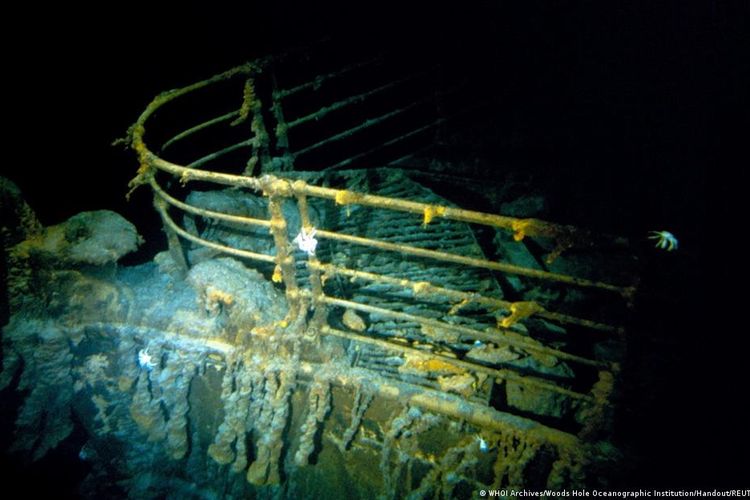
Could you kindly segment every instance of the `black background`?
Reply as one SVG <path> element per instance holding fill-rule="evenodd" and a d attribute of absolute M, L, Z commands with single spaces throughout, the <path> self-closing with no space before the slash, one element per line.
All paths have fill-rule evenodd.
<path fill-rule="evenodd" d="M 721 287 L 742 263 L 730 257 L 747 225 L 739 220 L 733 203 L 741 200 L 747 157 L 736 154 L 733 146 L 747 137 L 747 8 L 745 2 L 692 1 L 636 2 L 454 2 L 449 4 L 409 2 L 310 3 L 269 5 L 200 3 L 59 6 L 32 5 L 4 15 L 5 91 L 4 155 L 0 171 L 17 183 L 44 224 L 55 224 L 82 210 L 112 208 L 137 224 L 146 237 L 161 237 L 146 195 L 125 202 L 126 185 L 137 167 L 134 153 L 109 145 L 129 127 L 156 93 L 197 81 L 250 59 L 329 35 L 355 46 L 359 43 L 444 52 L 482 69 L 507 99 L 507 116 L 516 117 L 530 148 L 512 154 L 546 159 L 542 170 L 569 202 L 560 219 L 642 239 L 645 231 L 669 227 L 681 239 L 680 253 L 657 257 L 650 263 L 655 279 L 676 279 L 675 298 L 666 305 L 645 305 L 639 318 L 660 341 L 656 347 L 647 339 L 637 339 L 633 368 L 640 374 L 627 392 L 618 441 L 633 454 L 621 486 L 644 487 L 746 486 L 747 425 L 735 408 L 746 399 L 746 378 L 729 353 L 740 348 L 746 328 L 737 322 L 734 294 Z M 43 488 L 54 483 L 59 494 L 70 494 L 83 469 L 71 449 L 37 467 L 12 469 L 20 483 Z M 722 251 L 722 260 L 714 260 L 714 250 Z"/>

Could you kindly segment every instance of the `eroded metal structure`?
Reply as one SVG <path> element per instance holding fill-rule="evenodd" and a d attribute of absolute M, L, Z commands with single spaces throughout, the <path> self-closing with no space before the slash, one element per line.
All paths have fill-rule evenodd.
<path fill-rule="evenodd" d="M 288 60 L 263 59 L 155 98 L 131 129 L 128 138 L 141 163 L 131 187 L 150 186 L 170 247 L 159 263 L 177 287 L 186 277 L 198 292 L 200 314 L 215 320 L 210 328 L 140 324 L 123 345 L 134 352 L 148 344 L 155 359 L 169 356 L 149 370 L 132 363 L 119 382 L 134 421 L 150 441 L 163 444 L 173 460 L 212 460 L 257 486 L 283 484 L 288 494 L 327 484 L 320 474 L 342 474 L 360 482 L 355 494 L 438 496 L 470 494 L 480 488 L 532 485 L 556 488 L 586 484 L 586 470 L 607 437 L 624 341 L 623 323 L 634 289 L 631 281 L 617 277 L 619 262 L 607 262 L 608 251 L 626 246 L 621 239 L 546 221 L 465 210 L 433 192 L 396 165 L 434 138 L 440 127 L 473 106 L 447 111 L 456 81 L 416 98 L 403 88 L 415 79 L 434 77 L 434 68 L 362 87 L 345 83 L 348 77 L 378 71 L 378 59 L 352 64 L 286 85 L 283 77 Z M 284 314 L 269 317 L 242 305 L 242 284 L 225 276 L 243 276 L 243 268 L 259 271 L 286 300 Z M 231 110 L 191 120 L 191 105 L 213 91 Z M 234 274 L 200 274 L 196 269 L 224 256 L 243 263 Z M 215 408 L 193 394 L 199 377 L 215 394 Z M 366 104 L 393 90 L 389 108 Z M 118 322 L 98 326 L 114 335 L 125 335 Z M 300 235 L 318 241 L 312 252 L 298 244 Z M 207 379 L 206 362 L 219 374 Z M 174 393 L 166 386 L 170 380 L 182 390 Z M 313 130 L 294 137 L 303 126 Z"/>

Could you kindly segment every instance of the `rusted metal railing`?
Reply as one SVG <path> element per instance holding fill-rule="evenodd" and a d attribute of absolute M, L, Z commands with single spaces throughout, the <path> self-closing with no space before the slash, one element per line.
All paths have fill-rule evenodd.
<path fill-rule="evenodd" d="M 284 287 L 292 319 L 300 319 L 314 312 L 306 324 L 307 334 L 342 338 L 346 341 L 371 345 L 400 354 L 425 359 L 437 359 L 461 372 L 481 374 L 499 382 L 508 381 L 539 390 L 549 391 L 594 405 L 604 405 L 601 387 L 585 392 L 507 367 L 499 367 L 419 349 L 395 333 L 390 338 L 376 338 L 363 331 L 345 331 L 328 324 L 328 311 L 335 307 L 418 324 L 426 331 L 437 328 L 454 333 L 459 341 L 488 343 L 515 349 L 541 359 L 554 359 L 615 375 L 620 368 L 617 362 L 593 358 L 552 347 L 520 334 L 517 326 L 530 318 L 538 318 L 607 334 L 622 334 L 622 327 L 547 309 L 544 305 L 533 301 L 514 302 L 476 292 L 456 290 L 430 282 L 348 268 L 332 262 L 323 262 L 319 254 L 311 251 L 304 260 L 309 287 L 299 285 L 298 267 L 286 213 L 282 209 L 283 199 L 295 200 L 302 231 L 323 241 L 368 248 L 393 255 L 394 260 L 406 256 L 442 263 L 470 267 L 609 294 L 613 300 L 628 301 L 635 289 L 629 284 L 618 284 L 521 266 L 500 261 L 468 256 L 339 232 L 336 228 L 314 227 L 310 212 L 310 199 L 326 200 L 339 210 L 347 210 L 356 205 L 378 210 L 412 213 L 425 227 L 439 219 L 486 226 L 507 232 L 520 244 L 524 238 L 539 238 L 554 241 L 554 250 L 546 256 L 550 262 L 570 248 L 594 246 L 603 242 L 621 244 L 622 240 L 536 219 L 522 219 L 452 207 L 313 185 L 306 182 L 270 175 L 255 176 L 259 166 L 271 164 L 269 146 L 281 155 L 294 155 L 337 139 L 337 133 L 294 153 L 288 149 L 287 129 L 315 119 L 314 114 L 283 123 L 279 99 L 313 85 L 303 84 L 288 90 L 275 90 L 271 112 L 277 121 L 274 144 L 266 132 L 262 104 L 255 90 L 255 82 L 267 65 L 267 60 L 238 67 L 202 82 L 161 94 L 146 108 L 130 131 L 130 141 L 140 160 L 138 175 L 131 183 L 131 190 L 142 184 L 150 184 L 155 197 L 155 206 L 163 221 L 173 259 L 187 272 L 188 263 L 180 239 L 226 254 L 274 265 L 272 279 Z M 170 162 L 153 153 L 146 141 L 146 125 L 153 114 L 182 96 L 231 79 L 241 79 L 243 83 L 237 110 L 200 122 L 175 135 L 161 146 L 161 152 L 212 127 L 232 126 L 247 120 L 251 121 L 251 137 L 199 158 L 186 166 Z M 419 315 L 362 303 L 335 295 L 335 289 L 326 285 L 332 276 L 398 287 L 416 297 L 439 301 L 451 305 L 449 315 L 459 315 L 468 304 L 482 307 L 490 317 L 501 311 L 505 314 L 492 326 L 480 329 Z M 262 194 L 268 201 L 268 219 L 240 216 L 194 206 L 168 193 L 160 172 L 184 185 L 196 181 L 248 190 Z M 252 252 L 206 239 L 183 228 L 170 213 L 176 211 L 223 222 L 267 229 L 273 237 L 274 254 Z M 243 176 L 204 169 L 219 157 L 243 147 L 252 148 Z M 322 115 L 345 107 L 350 102 L 345 99 L 316 111 Z M 382 89 L 376 88 L 357 97 L 364 98 Z M 344 69 L 353 72 L 359 66 Z M 333 73 L 324 78 L 336 78 Z"/>

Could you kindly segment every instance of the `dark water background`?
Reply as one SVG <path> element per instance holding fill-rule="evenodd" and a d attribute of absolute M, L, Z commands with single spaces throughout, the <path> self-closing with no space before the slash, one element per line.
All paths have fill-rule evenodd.
<path fill-rule="evenodd" d="M 524 139 L 517 148 L 495 149 L 500 128 L 486 131 L 484 154 L 506 168 L 532 169 L 557 201 L 556 220 L 642 239 L 646 230 L 669 228 L 680 237 L 680 252 L 654 255 L 645 263 L 644 288 L 659 298 L 644 301 L 635 320 L 637 326 L 629 368 L 632 373 L 618 426 L 618 443 L 633 453 L 622 486 L 644 487 L 740 486 L 740 472 L 749 459 L 743 444 L 748 427 L 733 407 L 746 395 L 744 374 L 730 354 L 738 339 L 727 347 L 725 334 L 742 330 L 733 314 L 718 313 L 733 302 L 732 295 L 716 285 L 735 272 L 713 257 L 713 250 L 735 248 L 738 228 L 730 209 L 744 175 L 736 170 L 742 158 L 726 155 L 747 130 L 744 113 L 747 99 L 746 6 L 742 3 L 669 1 L 665 2 L 475 2 L 448 6 L 353 2 L 322 7 L 313 2 L 239 9 L 208 2 L 159 7 L 122 4 L 112 7 L 39 7 L 7 18 L 26 29 L 8 40 L 6 110 L 14 121 L 2 172 L 18 184 L 44 224 L 55 224 L 82 210 L 111 208 L 133 221 L 148 241 L 161 242 L 159 223 L 144 193 L 128 205 L 123 198 L 136 166 L 134 154 L 112 146 L 156 93 L 199 80 L 257 56 L 331 34 L 348 42 L 445 54 L 480 70 L 507 100 L 501 120 Z M 71 496 L 87 467 L 76 458 L 84 437 L 75 435 L 43 462 L 26 468 L 5 457 L 1 472 L 28 491 L 56 491 L 56 498 Z M 12 402 L 3 399 L 2 444 L 7 444 L 12 427 Z M 134 259 L 147 258 L 152 246 Z"/>

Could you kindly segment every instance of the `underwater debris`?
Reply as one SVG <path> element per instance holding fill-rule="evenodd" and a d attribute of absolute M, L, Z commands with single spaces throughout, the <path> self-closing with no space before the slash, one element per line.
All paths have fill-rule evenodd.
<path fill-rule="evenodd" d="M 342 316 L 342 323 L 350 329 L 358 332 L 362 332 L 366 330 L 367 326 L 365 322 L 355 311 L 347 308 Z"/>
<path fill-rule="evenodd" d="M 400 414 L 391 420 L 389 428 L 385 435 L 381 455 L 380 468 L 383 479 L 383 491 L 380 497 L 391 498 L 395 497 L 398 486 L 397 481 L 404 465 L 408 460 L 408 455 L 397 453 L 396 461 L 396 465 L 392 467 L 392 459 L 391 455 L 397 439 L 404 433 L 405 429 L 411 425 L 424 414 L 419 408 L 406 406 Z"/>
<path fill-rule="evenodd" d="M 444 361 L 438 358 L 429 357 L 416 353 L 409 353 L 405 355 L 405 361 L 403 365 L 399 366 L 398 371 L 408 373 L 428 373 L 446 375 L 452 374 L 459 375 L 465 374 L 466 370 L 447 361 Z"/>
<path fill-rule="evenodd" d="M 283 319 L 287 312 L 287 306 L 283 296 L 258 272 L 248 268 L 234 258 L 223 257 L 202 262 L 194 266 L 189 272 L 186 280 L 198 294 L 198 306 L 209 318 L 224 318 L 227 327 L 248 331 L 255 326 L 266 325 Z"/>
<path fill-rule="evenodd" d="M 515 302 L 511 304 L 510 309 L 511 315 L 498 320 L 498 327 L 507 328 L 511 327 L 514 324 L 539 312 L 543 312 L 544 308 L 534 301 L 528 301 L 524 302 Z"/>
<path fill-rule="evenodd" d="M 531 440 L 522 434 L 510 433 L 502 433 L 493 438 L 493 446 L 499 450 L 493 467 L 494 477 L 493 487 L 501 487 L 506 485 L 510 487 L 520 487 L 526 482 L 524 476 L 527 465 L 534 459 L 541 448 L 541 444 L 535 440 Z"/>
<path fill-rule="evenodd" d="M 92 212 L 83 212 L 72 217 L 63 223 L 45 228 L 40 232 L 10 248 L 8 252 L 8 294 L 11 313 L 26 308 L 38 308 L 40 314 L 51 308 L 60 314 L 66 306 L 70 312 L 74 312 L 70 302 L 64 303 L 71 297 L 79 297 L 81 306 L 95 313 L 90 295 L 95 294 L 103 301 L 98 307 L 117 307 L 117 289 L 104 279 L 115 271 L 117 261 L 124 255 L 137 249 L 141 240 L 134 226 L 114 212 L 104 210 Z M 63 301 L 57 301 L 55 297 L 64 297 Z"/>
<path fill-rule="evenodd" d="M 222 380 L 221 399 L 223 406 L 224 420 L 219 426 L 213 442 L 208 448 L 207 452 L 210 457 L 218 463 L 223 465 L 232 463 L 231 470 L 236 473 L 245 472 L 247 464 L 246 436 L 252 429 L 260 414 L 265 383 L 265 379 L 259 366 L 254 365 L 252 358 L 247 357 L 239 360 L 228 359 Z"/>
<path fill-rule="evenodd" d="M 306 466 L 314 447 L 313 439 L 316 433 L 319 424 L 323 422 L 327 413 L 330 409 L 330 385 L 328 381 L 319 379 L 315 379 L 309 389 L 309 405 L 307 417 L 300 429 L 301 434 L 299 448 L 294 457 L 295 463 L 299 466 Z"/>
<path fill-rule="evenodd" d="M 475 345 L 471 350 L 466 353 L 466 358 L 470 359 L 474 359 L 492 364 L 499 364 L 504 363 L 518 359 L 522 356 L 522 353 L 517 352 L 513 346 L 505 345 L 494 346 L 494 345 L 480 343 L 479 345 Z"/>
<path fill-rule="evenodd" d="M 339 447 L 342 453 L 350 447 L 352 441 L 360 427 L 364 413 L 366 412 L 372 401 L 374 396 L 373 392 L 365 386 L 359 385 L 355 394 L 350 416 L 350 424 L 343 433 Z"/>
<path fill-rule="evenodd" d="M 255 460 L 248 468 L 246 478 L 248 482 L 257 485 L 269 485 L 278 484 L 280 480 L 279 465 L 283 443 L 282 436 L 289 413 L 289 397 L 296 382 L 296 372 L 284 370 L 276 372 L 271 370 L 266 373 L 265 393 L 260 416 L 255 426 L 256 447 Z"/>
<path fill-rule="evenodd" d="M 510 381 L 506 383 L 506 396 L 508 405 L 523 411 L 531 412 L 538 415 L 550 416 L 562 418 L 570 408 L 570 400 L 563 395 L 558 393 L 554 393 L 544 388 L 530 386 Z"/>
<path fill-rule="evenodd" d="M 234 471 L 244 470 L 246 465 L 244 461 L 244 454 L 235 454 L 232 447 L 244 448 L 245 424 L 247 417 L 248 406 L 250 402 L 248 396 L 253 390 L 244 386 L 236 387 L 235 368 L 231 362 L 224 367 L 222 386 L 221 400 L 224 404 L 224 420 L 219 426 L 213 442 L 208 448 L 208 455 L 219 464 L 224 465 L 234 462 L 238 459 L 242 460 L 240 467 L 233 467 Z M 244 395 L 241 399 L 240 394 Z"/>
<path fill-rule="evenodd" d="M 39 236 L 44 230 L 35 213 L 24 199 L 20 190 L 17 185 L 7 178 L 0 176 L 0 215 L 0 243 L 2 249 L 7 249 L 27 239 Z"/>
<path fill-rule="evenodd" d="M 344 171 L 361 153 L 339 161 L 331 171 L 303 172 L 293 170 L 304 150 L 294 150 L 292 128 L 327 114 L 331 107 L 300 117 L 284 116 L 285 98 L 303 89 L 312 93 L 335 74 L 320 76 L 298 86 L 285 88 L 264 64 L 241 66 L 193 86 L 159 95 L 128 134 L 141 166 L 129 187 L 150 183 L 167 236 L 168 250 L 142 265 L 118 267 L 117 259 L 140 244 L 134 226 L 112 212 L 80 214 L 63 225 L 44 228 L 22 207 L 23 228 L 8 241 L 13 318 L 4 333 L 2 386 L 10 385 L 21 369 L 19 390 L 27 392 L 17 423 L 17 448 L 39 458 L 70 434 L 75 419 L 89 438 L 81 453 L 97 474 L 112 474 L 123 494 L 136 498 L 174 497 L 231 498 L 286 496 L 298 490 L 330 496 L 325 478 L 335 475 L 353 497 L 452 497 L 465 488 L 548 483 L 557 487 L 585 484 L 588 440 L 607 438 L 615 375 L 612 360 L 570 338 L 584 328 L 616 333 L 618 327 L 605 324 L 609 309 L 593 320 L 575 316 L 600 294 L 619 294 L 630 287 L 588 276 L 549 271 L 545 266 L 574 244 L 588 245 L 587 232 L 534 219 L 521 219 L 459 208 L 414 178 L 429 175 L 393 168 Z M 183 131 L 159 146 L 144 143 L 145 121 L 165 103 L 217 82 L 238 83 L 234 110 Z M 199 160 L 189 169 L 153 154 L 203 129 L 243 124 L 251 136 Z M 213 168 L 212 159 L 242 148 L 252 148 L 243 176 Z M 309 151 L 342 140 L 375 124 L 369 121 L 305 147 Z M 260 104 L 268 97 L 274 126 L 266 130 Z M 269 156 L 270 130 L 275 130 L 274 159 Z M 338 109 L 358 100 L 349 96 L 334 104 Z M 284 171 L 284 178 L 262 175 L 275 171 Z M 544 458 L 546 467 L 529 466 Z"/>
<path fill-rule="evenodd" d="M 607 430 L 607 428 L 611 421 L 611 408 L 608 407 L 607 402 L 611 396 L 614 389 L 614 385 L 615 381 L 613 373 L 609 371 L 600 371 L 598 375 L 598 379 L 591 391 L 594 398 L 594 402 L 584 406 L 576 417 L 580 421 L 585 422 L 578 435 L 583 439 L 592 440 Z"/>
<path fill-rule="evenodd" d="M 454 488 L 459 479 L 466 470 L 472 468 L 478 461 L 472 450 L 477 449 L 475 442 L 468 438 L 465 444 L 459 444 L 447 449 L 438 462 L 422 480 L 417 488 L 410 492 L 407 498 L 411 499 L 436 498 L 452 498 Z"/>
<path fill-rule="evenodd" d="M 466 373 L 462 374 L 449 376 L 440 376 L 437 378 L 440 389 L 446 392 L 452 392 L 468 398 L 476 392 L 476 387 L 477 379 L 471 374 Z"/>
<path fill-rule="evenodd" d="M 162 398 L 163 404 L 167 409 L 169 417 L 166 423 L 166 430 L 167 438 L 166 447 L 172 459 L 177 460 L 184 457 L 188 449 L 187 415 L 189 410 L 188 398 L 191 381 L 198 371 L 189 358 L 178 353 L 168 353 L 166 367 L 162 373 L 159 382 L 162 387 L 170 387 L 163 394 Z"/>
<path fill-rule="evenodd" d="M 73 355 L 68 337 L 63 329 L 53 321 L 25 320 L 15 315 L 3 331 L 4 351 L 8 354 L 1 379 L 5 387 L 23 360 L 23 370 L 17 389 L 28 393 L 19 411 L 15 424 L 14 441 L 10 449 L 26 454 L 33 460 L 38 460 L 72 433 L 71 406 L 74 395 L 74 382 L 72 370 Z"/>
<path fill-rule="evenodd" d="M 478 294 L 446 297 L 441 303 L 452 322 L 417 324 L 408 336 L 390 338 L 389 346 L 402 346 L 403 351 L 362 350 L 352 359 L 326 335 L 302 343 L 308 317 L 291 315 L 286 296 L 259 272 L 234 257 L 213 258 L 203 255 L 183 278 L 160 272 L 157 263 L 113 273 L 114 261 L 85 267 L 72 261 L 48 271 L 56 276 L 54 286 L 65 292 L 57 301 L 53 323 L 71 349 L 58 366 L 50 352 L 50 362 L 73 391 L 59 391 L 59 415 L 81 414 L 93 437 L 116 442 L 123 450 L 128 470 L 143 472 L 157 462 L 169 471 L 202 470 L 194 477 L 207 492 L 222 480 L 240 497 L 257 486 L 279 488 L 282 477 L 297 477 L 295 470 L 315 470 L 320 463 L 330 466 L 330 445 L 343 455 L 381 452 L 382 493 L 388 496 L 413 491 L 413 495 L 449 492 L 472 475 L 480 460 L 492 460 L 498 448 L 491 433 L 451 429 L 445 436 L 458 437 L 441 452 L 428 448 L 427 432 L 445 418 L 459 419 L 469 400 L 479 405 L 492 384 L 502 384 L 509 408 L 537 415 L 566 415 L 577 411 L 578 421 L 592 421 L 581 436 L 594 436 L 607 426 L 607 402 L 610 396 L 606 376 L 592 390 L 597 403 L 572 406 L 565 393 L 551 393 L 546 386 L 529 386 L 524 378 L 506 380 L 492 376 L 493 372 L 473 372 L 469 363 L 511 366 L 561 378 L 572 376 L 567 365 L 553 355 L 557 352 L 531 337 L 519 321 L 546 312 L 529 301 L 509 305 L 514 330 L 494 331 L 494 306 L 486 309 L 490 320 L 477 338 L 462 323 L 465 312 L 475 312 L 482 299 Z M 414 403 L 384 420 L 382 398 L 398 401 L 407 393 L 381 383 L 385 376 L 434 388 L 448 399 L 435 406 L 450 417 L 437 417 Z M 48 433 L 50 441 L 20 444 L 42 457 L 68 431 L 64 417 L 48 422 L 19 419 L 19 433 Z M 32 354 L 26 335 L 11 333 L 5 337 L 6 367 L 0 379 L 6 381 Z M 384 322 L 375 312 L 368 312 L 368 322 L 346 303 L 341 320 L 360 347 L 357 336 L 368 332 L 370 322 Z M 157 483 L 183 489 L 185 478 L 168 481 L 155 473 L 124 483 L 132 494 L 146 491 Z M 430 302 L 441 291 L 432 282 L 406 280 L 404 296 Z M 567 484 L 577 474 L 561 444 L 544 444 L 555 451 L 560 478 L 546 478 Z M 362 367 L 367 366 L 366 384 L 356 383 L 343 405 L 332 397 L 333 386 L 352 384 L 350 376 Z M 40 410 L 34 399 L 52 390 L 34 381 L 28 413 Z M 106 460 L 106 445 L 91 441 L 91 461 Z M 296 293 L 303 312 L 315 298 L 302 287 Z M 523 472 L 497 469 L 508 477 L 523 481 Z M 302 422 L 295 430 L 287 424 L 294 411 Z M 307 398 L 292 398 L 298 387 L 309 387 Z M 328 268 L 329 286 L 337 282 L 337 268 Z M 28 362 L 22 378 L 39 376 Z M 23 311 L 40 311 L 37 297 Z M 350 366 L 351 361 L 368 356 L 367 365 Z M 62 342 L 49 344 L 63 356 Z M 420 478 L 402 482 L 420 468 Z M 460 353 L 450 351 L 450 345 L 463 345 Z M 487 451 L 483 452 L 477 438 L 485 440 Z M 507 451 L 513 459 L 520 444 Z M 85 403 L 79 405 L 73 396 L 79 394 Z M 386 419 L 391 424 L 373 432 Z M 522 426 L 539 424 L 524 420 Z"/>

